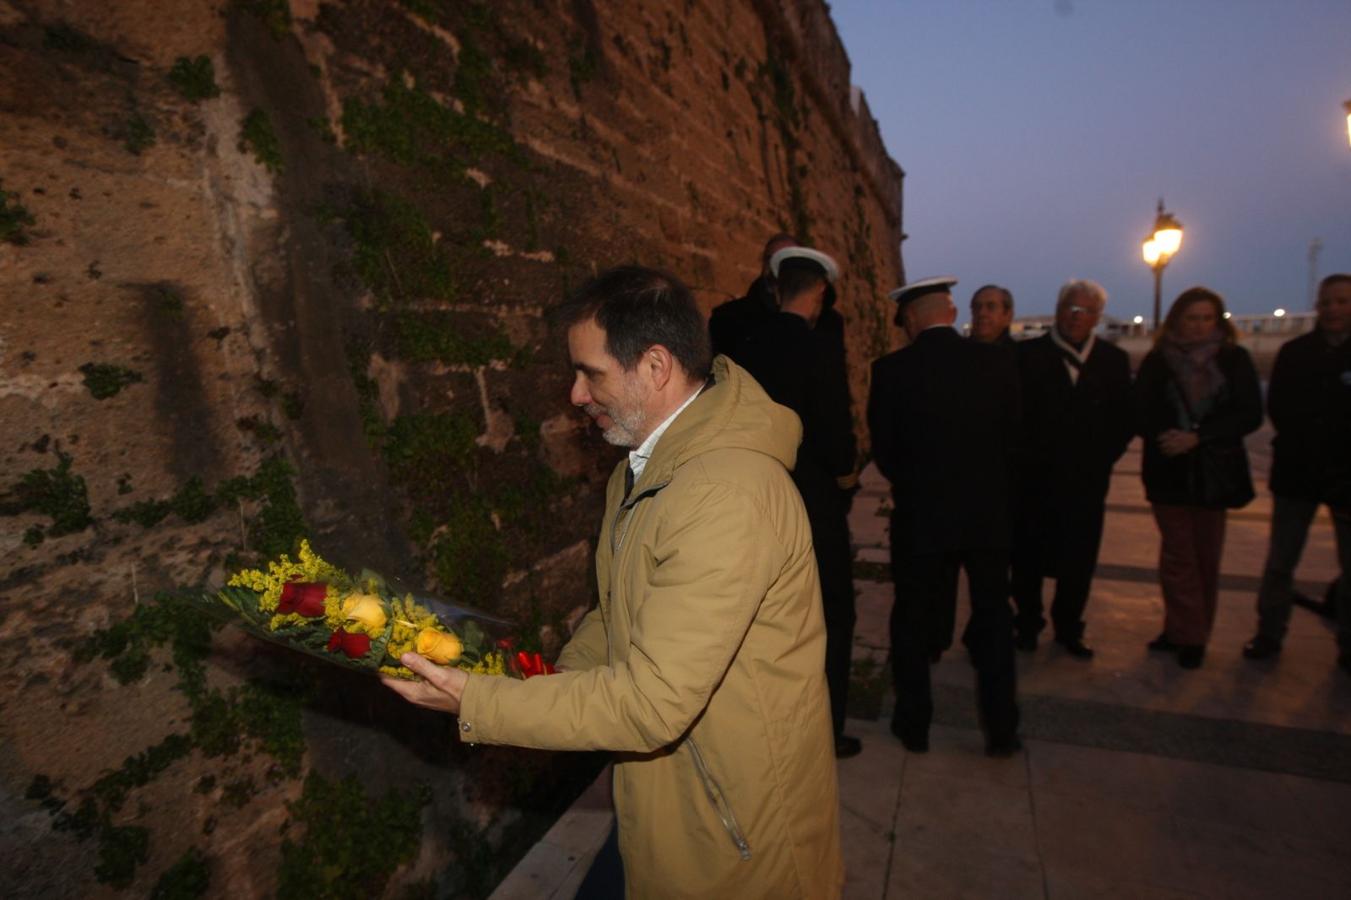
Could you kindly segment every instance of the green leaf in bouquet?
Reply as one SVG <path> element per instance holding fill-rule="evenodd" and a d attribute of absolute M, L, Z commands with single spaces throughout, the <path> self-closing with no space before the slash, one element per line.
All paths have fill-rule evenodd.
<path fill-rule="evenodd" d="M 389 657 L 387 651 L 391 636 L 391 629 L 387 628 L 380 637 L 372 639 L 371 647 L 366 659 L 370 660 L 372 666 L 377 668 L 383 665 L 401 665 L 396 659 L 392 664 L 388 662 Z"/>
<path fill-rule="evenodd" d="M 377 594 L 384 597 L 389 591 L 386 581 L 382 575 L 372 570 L 363 568 L 356 578 L 356 583 L 362 587 L 364 592 Z"/>
<path fill-rule="evenodd" d="M 479 624 L 471 619 L 465 619 L 458 628 L 465 655 L 472 656 L 476 662 L 481 660 L 489 648 L 490 642 L 488 636 Z"/>

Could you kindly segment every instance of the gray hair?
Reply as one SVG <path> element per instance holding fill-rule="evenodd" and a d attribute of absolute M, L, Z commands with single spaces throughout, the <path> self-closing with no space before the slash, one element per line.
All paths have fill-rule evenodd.
<path fill-rule="evenodd" d="M 1069 298 L 1077 294 L 1084 294 L 1097 302 L 1100 311 L 1105 308 L 1108 298 L 1107 291 L 1099 284 L 1089 279 L 1075 279 L 1067 282 L 1060 289 L 1057 300 L 1057 309 L 1067 302 Z"/>

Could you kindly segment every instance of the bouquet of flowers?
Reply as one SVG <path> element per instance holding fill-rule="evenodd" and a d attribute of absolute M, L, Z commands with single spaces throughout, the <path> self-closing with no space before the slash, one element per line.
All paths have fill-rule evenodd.
<path fill-rule="evenodd" d="M 296 560 L 283 554 L 265 569 L 245 569 L 231 576 L 222 590 L 204 597 L 210 605 L 227 610 L 250 633 L 350 668 L 410 679 L 416 676 L 400 662 L 401 655 L 412 650 L 439 665 L 456 667 L 478 674 L 507 675 L 510 639 L 493 640 L 483 626 L 506 622 L 399 589 L 379 575 L 366 569 L 354 577 L 316 555 L 306 540 L 301 542 Z M 521 678 L 553 671 L 535 655 L 518 654 L 510 660 L 510 669 Z"/>

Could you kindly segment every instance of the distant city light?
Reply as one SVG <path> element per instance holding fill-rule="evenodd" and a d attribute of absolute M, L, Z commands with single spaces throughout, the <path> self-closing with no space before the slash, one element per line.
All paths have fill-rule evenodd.
<path fill-rule="evenodd" d="M 1282 308 L 1278 308 L 1274 310 L 1273 315 L 1278 318 L 1286 316 L 1286 310 Z"/>
<path fill-rule="evenodd" d="M 1132 320 L 1134 324 L 1138 325 L 1143 324 L 1145 318 L 1141 315 L 1135 315 Z"/>

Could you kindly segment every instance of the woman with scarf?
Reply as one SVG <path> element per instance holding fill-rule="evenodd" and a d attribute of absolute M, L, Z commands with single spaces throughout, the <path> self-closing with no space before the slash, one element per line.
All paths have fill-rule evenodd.
<path fill-rule="evenodd" d="M 1242 438 L 1262 425 L 1262 403 L 1257 373 L 1248 352 L 1237 344 L 1237 333 L 1225 316 L 1224 301 L 1215 291 L 1195 286 L 1177 296 L 1155 338 L 1155 346 L 1142 362 L 1134 389 L 1138 428 L 1144 439 L 1143 483 L 1161 535 L 1159 575 L 1165 606 L 1164 630 L 1148 647 L 1154 651 L 1175 652 L 1182 668 L 1200 667 L 1216 613 L 1219 573 L 1227 509 L 1245 506 L 1255 496 Z"/>

